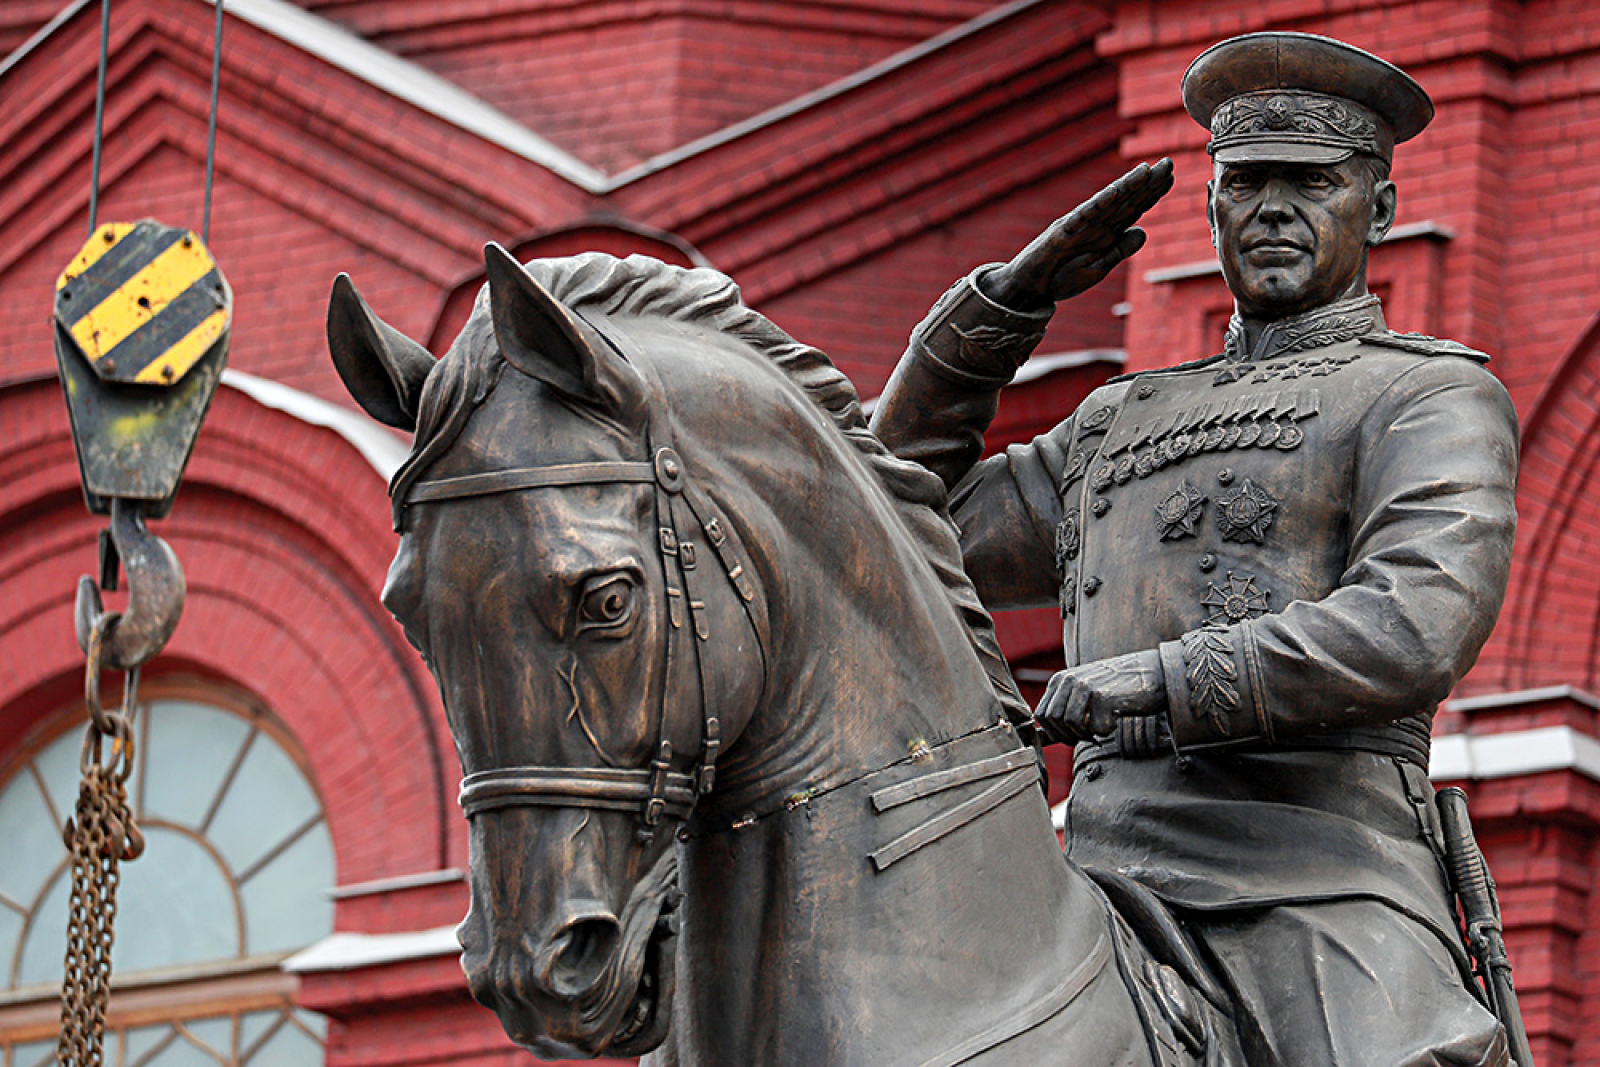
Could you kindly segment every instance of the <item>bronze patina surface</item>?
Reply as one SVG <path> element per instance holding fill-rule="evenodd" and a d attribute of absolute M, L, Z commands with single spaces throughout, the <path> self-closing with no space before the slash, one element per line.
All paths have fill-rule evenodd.
<path fill-rule="evenodd" d="M 1472 979 L 1444 870 L 1461 843 L 1447 840 L 1426 774 L 1432 713 L 1474 661 L 1499 612 L 1511 559 L 1519 436 L 1512 404 L 1480 354 L 1451 341 L 1389 331 L 1366 279 L 1368 253 L 1394 222 L 1398 195 L 1388 176 L 1393 145 L 1419 132 L 1433 114 L 1426 94 L 1406 75 L 1378 58 L 1326 38 L 1276 32 L 1231 39 L 1203 53 L 1183 80 L 1186 107 L 1212 134 L 1208 218 L 1236 311 L 1217 357 L 1112 380 L 1047 435 L 977 463 L 998 391 L 1037 342 L 1054 303 L 1081 290 L 1058 250 L 1082 222 L 1068 215 L 1010 263 L 980 270 L 951 290 L 919 328 L 874 417 L 874 429 L 896 453 L 928 465 L 949 485 L 967 570 L 988 606 L 1060 605 L 1067 668 L 1052 679 L 1037 715 L 1050 740 L 1077 744 L 1067 843 L 1071 860 L 1132 878 L 1169 905 L 1220 970 L 1250 1064 L 1506 1064 L 1507 1038 Z M 1515 1014 L 1502 1009 L 1523 1067 Z"/>
<path fill-rule="evenodd" d="M 370 414 L 417 433 L 413 454 L 391 484 L 401 542 L 384 597 L 438 679 L 465 776 L 460 797 L 470 823 L 472 908 L 460 930 L 469 985 L 515 1040 L 543 1057 L 654 1053 L 649 1063 L 686 1065 L 1237 1064 L 1225 996 L 1155 899 L 1130 880 L 1107 875 L 1098 883 L 1063 861 L 1044 802 L 1029 721 L 961 562 L 938 478 L 890 454 L 868 431 L 853 388 L 824 358 L 741 305 L 735 285 L 719 274 L 597 254 L 521 265 L 491 245 L 488 284 L 462 334 L 439 362 L 377 318 L 345 278 L 336 283 L 329 318 L 330 346 L 343 379 Z M 1108 264 L 1126 224 L 1149 202 L 1118 191 L 1090 208 Z"/>
<path fill-rule="evenodd" d="M 999 391 L 1041 338 L 1055 303 L 1089 288 L 1144 242 L 1133 222 L 1172 185 L 1170 162 L 1140 166 L 1051 227 L 1015 258 L 958 283 L 917 330 L 868 431 L 853 389 L 824 358 L 745 307 L 722 275 L 594 255 L 520 265 L 491 245 L 487 287 L 443 360 L 384 324 L 341 277 L 329 308 L 329 343 L 342 379 L 366 411 L 417 436 L 391 487 L 401 542 L 384 597 L 438 680 L 464 771 L 461 801 L 470 821 L 472 909 L 460 930 L 469 985 L 515 1040 L 544 1057 L 651 1053 L 652 1064 L 1505 1064 L 1506 1036 L 1474 991 L 1444 872 L 1476 885 L 1459 833 L 1444 834 L 1425 768 L 1432 711 L 1474 659 L 1498 611 L 1510 558 L 1517 442 L 1512 406 L 1478 354 L 1447 341 L 1390 332 L 1366 286 L 1366 253 L 1395 219 L 1389 153 L 1429 120 L 1427 95 L 1393 66 L 1334 41 L 1278 33 L 1225 41 L 1195 63 L 1185 103 L 1213 132 L 1212 228 L 1238 310 L 1218 357 L 1112 381 L 1051 433 L 978 464 Z M 1053 679 L 1034 725 L 1011 683 L 980 599 L 996 607 L 1059 603 L 1068 668 Z M 1038 787 L 1034 732 L 1079 746 L 1063 864 Z"/>

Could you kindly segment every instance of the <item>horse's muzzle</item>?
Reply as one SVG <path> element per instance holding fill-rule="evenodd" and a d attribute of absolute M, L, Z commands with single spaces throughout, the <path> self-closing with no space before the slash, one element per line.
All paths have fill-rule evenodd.
<path fill-rule="evenodd" d="M 540 945 L 527 936 L 499 939 L 473 914 L 462 924 L 463 966 L 473 998 L 495 1012 L 511 1040 L 544 1058 L 588 1058 L 603 1054 L 638 1055 L 655 1048 L 665 1038 L 675 977 L 676 858 L 670 847 L 645 878 L 635 886 L 621 917 L 591 910 L 570 917 Z"/>

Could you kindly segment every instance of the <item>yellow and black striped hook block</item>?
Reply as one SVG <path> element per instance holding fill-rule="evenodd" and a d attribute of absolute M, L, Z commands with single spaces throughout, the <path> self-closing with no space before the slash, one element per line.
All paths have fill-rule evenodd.
<path fill-rule="evenodd" d="M 88 508 L 94 514 L 108 514 L 112 498 L 138 501 L 141 514 L 158 519 L 169 512 L 190 453 L 226 363 L 233 294 L 212 256 L 195 233 L 146 221 L 100 225 L 57 280 L 54 310 L 55 346 Z"/>

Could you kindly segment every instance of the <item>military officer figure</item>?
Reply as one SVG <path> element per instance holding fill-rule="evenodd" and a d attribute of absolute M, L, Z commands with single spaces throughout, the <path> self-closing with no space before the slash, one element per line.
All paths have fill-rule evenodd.
<path fill-rule="evenodd" d="M 1366 282 L 1367 252 L 1393 224 L 1397 193 L 1387 178 L 1394 144 L 1417 134 L 1433 115 L 1430 99 L 1410 77 L 1375 56 L 1325 38 L 1279 32 L 1230 39 L 1199 56 L 1182 82 L 1186 109 L 1212 133 L 1208 220 L 1236 309 L 1220 356 L 1110 381 L 1050 433 L 975 465 L 1001 387 L 1040 338 L 1056 301 L 1086 289 L 1144 241 L 1131 223 L 1171 186 L 1170 163 L 1141 166 L 1054 226 L 1014 259 L 956 284 L 919 327 L 876 412 L 873 426 L 896 453 L 919 460 L 946 479 L 970 574 L 993 609 L 1059 602 L 1067 669 L 1053 678 L 1037 714 L 1047 737 L 1077 744 L 1066 835 L 1072 859 L 1142 882 L 1178 913 L 1226 984 L 1252 1065 L 1506 1064 L 1504 1032 L 1473 992 L 1440 861 L 1438 819 L 1426 771 L 1432 712 L 1474 661 L 1502 603 L 1511 554 L 1518 439 L 1514 409 L 1480 354 L 1448 341 L 1390 332 Z"/>

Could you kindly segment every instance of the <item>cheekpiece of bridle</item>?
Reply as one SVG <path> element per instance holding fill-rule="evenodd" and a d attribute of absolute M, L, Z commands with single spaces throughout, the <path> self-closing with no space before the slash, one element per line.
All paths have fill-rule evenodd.
<path fill-rule="evenodd" d="M 685 820 L 699 797 L 713 790 L 721 739 L 720 721 L 711 708 L 701 645 L 711 638 L 703 597 L 700 540 L 686 536 L 692 519 L 738 598 L 752 626 L 764 662 L 767 648 L 756 586 L 746 565 L 748 556 L 731 527 L 717 513 L 711 501 L 690 480 L 668 433 L 652 433 L 660 419 L 650 418 L 645 435 L 650 461 L 603 461 L 508 469 L 414 483 L 401 506 L 518 491 L 606 484 L 652 484 L 655 492 L 656 545 L 664 576 L 667 613 L 666 669 L 659 714 L 657 754 L 647 768 L 633 769 L 518 766 L 479 771 L 463 778 L 458 800 L 468 818 L 487 811 L 516 806 L 578 807 L 604 810 L 639 810 L 638 840 L 649 843 L 665 818 Z M 703 725 L 700 758 L 690 774 L 671 770 L 675 744 L 666 736 L 668 702 L 685 640 L 694 669 Z M 640 362 L 630 361 L 648 381 L 649 375 Z"/>

